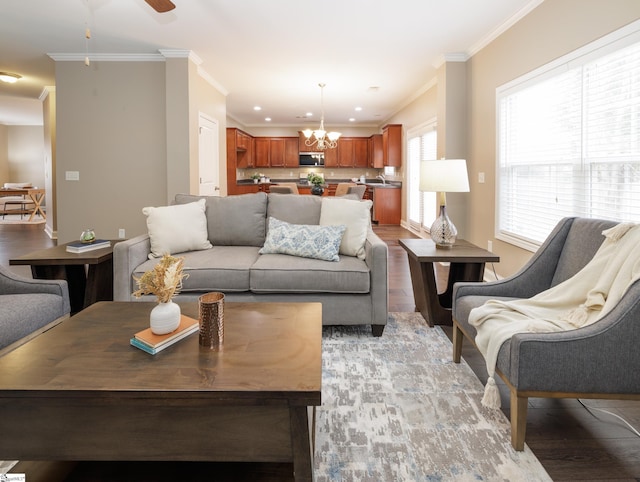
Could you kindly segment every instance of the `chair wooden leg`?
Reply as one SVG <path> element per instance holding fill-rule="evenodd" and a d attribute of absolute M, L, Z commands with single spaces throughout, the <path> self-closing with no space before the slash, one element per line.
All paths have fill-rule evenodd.
<path fill-rule="evenodd" d="M 464 336 L 458 325 L 454 319 L 453 324 L 453 363 L 460 363 L 461 357 L 462 348 L 462 344 Z"/>
<path fill-rule="evenodd" d="M 511 388 L 510 403 L 511 414 L 510 418 L 511 424 L 511 440 L 513 448 L 517 451 L 523 451 L 526 429 L 526 420 L 527 414 L 528 398 L 520 396 L 515 388 Z"/>

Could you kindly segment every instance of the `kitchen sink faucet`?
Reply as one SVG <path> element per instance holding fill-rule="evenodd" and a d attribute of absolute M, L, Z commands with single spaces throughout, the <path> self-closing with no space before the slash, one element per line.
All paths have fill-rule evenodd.
<path fill-rule="evenodd" d="M 381 180 L 383 185 L 387 184 L 386 183 L 386 179 L 384 175 L 379 175 L 377 176 L 376 177 L 376 178 Z"/>

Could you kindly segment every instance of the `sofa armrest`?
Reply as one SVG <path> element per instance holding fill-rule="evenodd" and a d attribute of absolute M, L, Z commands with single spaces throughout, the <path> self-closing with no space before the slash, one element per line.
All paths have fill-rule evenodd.
<path fill-rule="evenodd" d="M 373 307 L 372 325 L 384 325 L 387 323 L 388 313 L 388 245 L 370 229 L 365 242 L 365 261 L 370 271 L 370 290 Z"/>
<path fill-rule="evenodd" d="M 640 377 L 638 377 L 636 367 L 640 366 L 640 352 L 636 343 L 640 336 L 640 281 L 636 281 L 627 291 L 618 304 L 599 320 L 588 326 L 574 330 L 549 333 L 528 333 L 516 334 L 506 343 L 510 343 L 511 382 L 520 390 L 537 390 L 582 393 L 595 393 L 636 394 L 640 393 Z"/>
<path fill-rule="evenodd" d="M 133 238 L 116 243 L 113 250 L 114 284 L 114 301 L 130 301 L 134 289 L 132 276 L 135 270 L 139 265 L 148 260 L 148 256 L 151 252 L 150 247 L 150 239 L 148 234 L 144 234 Z"/>
<path fill-rule="evenodd" d="M 64 314 L 70 314 L 70 303 L 67 280 L 49 280 L 25 278 L 14 273 L 7 268 L 0 266 L 0 294 L 21 294 L 46 293 L 61 296 L 63 300 L 63 308 Z"/>

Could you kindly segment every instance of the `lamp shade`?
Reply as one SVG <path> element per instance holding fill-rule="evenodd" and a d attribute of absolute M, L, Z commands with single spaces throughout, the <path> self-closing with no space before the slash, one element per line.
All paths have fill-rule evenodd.
<path fill-rule="evenodd" d="M 420 166 L 420 177 L 419 190 L 425 192 L 470 192 L 468 177 L 465 159 L 444 159 L 442 160 L 422 160 Z"/>

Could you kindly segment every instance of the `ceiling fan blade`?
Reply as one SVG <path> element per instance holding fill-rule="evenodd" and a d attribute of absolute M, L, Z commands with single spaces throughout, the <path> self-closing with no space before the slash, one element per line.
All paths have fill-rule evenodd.
<path fill-rule="evenodd" d="M 147 4 L 148 4 L 158 12 L 160 13 L 164 13 L 174 9 L 175 5 L 169 0 L 145 0 Z"/>

